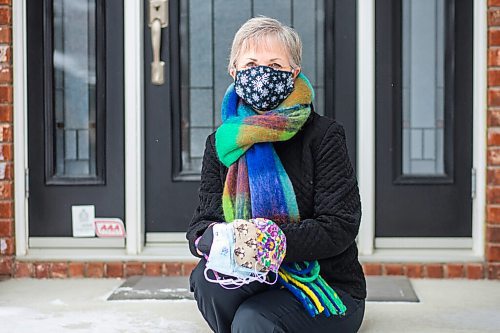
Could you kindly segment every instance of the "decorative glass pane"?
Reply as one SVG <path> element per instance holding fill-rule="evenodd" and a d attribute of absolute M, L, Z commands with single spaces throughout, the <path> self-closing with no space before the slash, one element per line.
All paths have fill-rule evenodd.
<path fill-rule="evenodd" d="M 96 8 L 95 1 L 89 0 L 53 0 L 53 70 L 54 118 L 55 140 L 55 166 L 56 176 L 69 177 L 87 177 L 96 175 L 96 135 L 95 131 L 96 105 Z"/>
<path fill-rule="evenodd" d="M 402 97 L 403 173 L 407 175 L 435 175 L 444 173 L 444 93 L 445 85 L 444 70 L 445 56 L 444 52 L 445 40 L 445 0 L 403 0 L 402 7 Z"/>
<path fill-rule="evenodd" d="M 302 71 L 311 81 L 316 91 L 315 111 L 324 115 L 324 40 L 324 17 L 323 0 L 305 1 L 281 0 L 182 0 L 180 4 L 181 8 L 181 92 L 182 98 L 181 109 L 182 174 L 199 174 L 201 170 L 201 162 L 206 137 L 221 124 L 220 109 L 223 96 L 232 79 L 227 72 L 227 66 L 232 39 L 239 28 L 245 21 L 254 16 L 263 15 L 275 18 L 297 30 L 302 39 L 303 45 Z"/>

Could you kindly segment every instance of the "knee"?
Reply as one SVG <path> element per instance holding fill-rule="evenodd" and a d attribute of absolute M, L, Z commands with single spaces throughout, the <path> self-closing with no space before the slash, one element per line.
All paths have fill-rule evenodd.
<path fill-rule="evenodd" d="M 205 281 L 204 272 L 205 262 L 207 262 L 203 259 L 201 259 L 192 271 L 189 278 L 190 292 L 194 292 L 197 287 Z"/>
<path fill-rule="evenodd" d="M 259 311 L 259 308 L 253 305 L 251 301 L 247 301 L 240 305 L 235 314 L 232 323 L 231 328 L 231 332 L 240 333 L 270 332 L 281 332 L 278 325 L 269 318 L 261 311 Z"/>

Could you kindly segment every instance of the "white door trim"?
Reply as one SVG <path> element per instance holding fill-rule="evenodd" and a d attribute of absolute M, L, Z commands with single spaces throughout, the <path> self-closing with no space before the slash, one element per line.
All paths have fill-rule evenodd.
<path fill-rule="evenodd" d="M 358 239 L 359 255 L 372 255 L 374 248 L 375 208 L 375 0 L 358 0 L 357 7 L 357 117 L 357 170 L 360 194 L 362 205 L 362 217 Z"/>
<path fill-rule="evenodd" d="M 26 61 L 26 5 L 25 0 L 12 1 L 12 33 L 13 55 L 12 59 L 13 65 L 13 104 L 14 152 L 13 156 L 14 164 L 14 200 L 16 256 L 23 256 L 27 254 L 28 240 L 28 214 L 27 199 L 25 195 L 25 171 L 28 165 L 27 112 L 27 87 L 26 70 L 27 66 Z"/>
<path fill-rule="evenodd" d="M 132 255 L 142 252 L 144 242 L 145 220 L 145 213 L 144 200 L 145 196 L 144 157 L 144 103 L 143 46 L 143 1 L 124 1 L 124 57 L 125 111 L 125 218 L 127 231 L 126 250 L 127 254 Z"/>
<path fill-rule="evenodd" d="M 358 143 L 357 149 L 358 155 L 358 177 L 363 211 L 358 244 L 360 255 L 364 257 L 372 255 L 377 258 L 377 251 L 374 240 L 375 218 L 375 146 L 376 139 L 375 124 L 375 0 L 358 0 L 357 9 L 357 27 L 358 31 L 357 50 L 357 123 Z M 483 258 L 485 241 L 486 169 L 487 127 L 486 119 L 487 105 L 487 63 L 486 59 L 487 51 L 487 5 L 486 0 L 474 1 L 473 82 L 473 166 L 476 170 L 476 196 L 473 200 L 472 233 L 472 245 L 469 249 L 470 255 L 476 258 Z M 464 243 L 451 241 L 447 239 L 445 243 L 450 244 L 450 249 Z M 398 238 L 393 241 L 402 243 L 406 238 Z M 381 242 L 377 240 L 378 244 L 387 244 L 386 239 Z"/>
<path fill-rule="evenodd" d="M 486 158 L 487 142 L 487 56 L 488 49 L 487 42 L 487 0 L 475 0 L 473 9 L 474 13 L 473 37 L 474 41 L 473 46 L 473 166 L 476 171 L 476 196 L 473 201 L 472 211 L 473 217 L 472 233 L 473 237 L 473 253 L 477 256 L 485 257 L 485 229 L 486 217 L 485 213 L 486 205 L 486 174 L 487 162 Z"/>

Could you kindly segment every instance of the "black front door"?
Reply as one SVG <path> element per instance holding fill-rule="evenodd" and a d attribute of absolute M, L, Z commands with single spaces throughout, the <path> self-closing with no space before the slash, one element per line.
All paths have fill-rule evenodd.
<path fill-rule="evenodd" d="M 472 59 L 473 1 L 438 0 L 434 1 L 408 0 L 381 0 L 376 2 L 376 222 L 376 237 L 472 237 L 472 208 L 471 187 L 472 153 Z"/>
<path fill-rule="evenodd" d="M 123 88 L 123 2 L 118 0 L 90 0 L 86 1 L 46 0 L 42 1 L 27 1 L 28 97 L 29 233 L 30 237 L 72 237 L 72 205 L 95 205 L 95 216 L 124 218 L 124 181 Z"/>
<path fill-rule="evenodd" d="M 345 126 L 351 159 L 355 165 L 356 149 L 355 133 L 356 115 L 356 49 L 356 14 L 355 1 L 348 0 L 282 1 L 258 0 L 232 1 L 181 0 L 170 1 L 169 25 L 162 30 L 160 60 L 165 62 L 165 83 L 158 85 L 151 83 L 151 64 L 153 60 L 149 14 L 149 1 L 145 1 L 144 50 L 145 94 L 146 108 L 145 119 L 146 232 L 184 232 L 198 203 L 197 192 L 206 137 L 220 125 L 220 104 L 224 93 L 231 80 L 226 68 L 232 39 L 238 28 L 249 18 L 260 14 L 273 17 L 295 28 L 301 36 L 303 43 L 303 58 L 302 69 L 312 82 L 316 92 L 315 108 L 317 112 L 336 119 Z"/>

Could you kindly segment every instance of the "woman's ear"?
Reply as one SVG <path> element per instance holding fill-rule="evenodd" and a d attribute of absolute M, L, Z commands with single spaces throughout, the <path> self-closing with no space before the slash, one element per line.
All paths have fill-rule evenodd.
<path fill-rule="evenodd" d="M 299 67 L 295 68 L 294 68 L 292 72 L 293 72 L 293 79 L 295 79 L 299 74 L 301 70 L 301 68 Z"/>
<path fill-rule="evenodd" d="M 236 71 L 235 67 L 234 67 L 230 69 L 229 73 L 230 75 L 233 79 L 234 81 L 236 76 Z"/>

